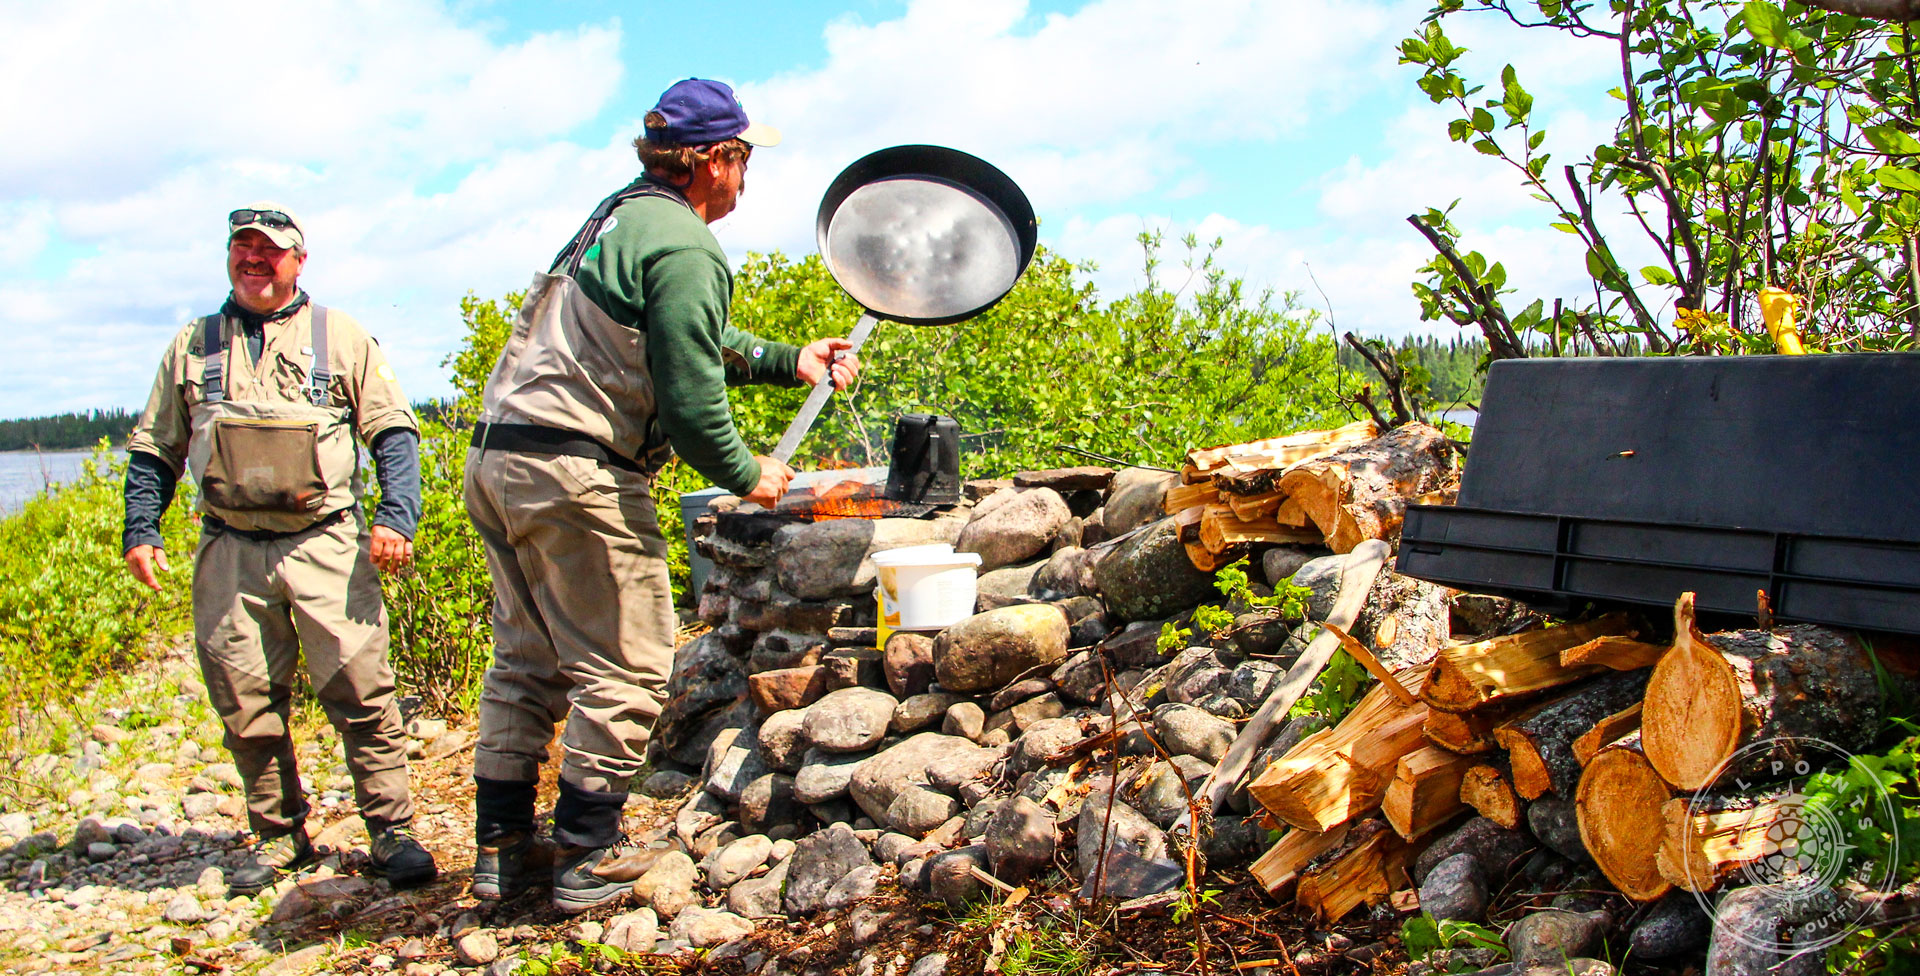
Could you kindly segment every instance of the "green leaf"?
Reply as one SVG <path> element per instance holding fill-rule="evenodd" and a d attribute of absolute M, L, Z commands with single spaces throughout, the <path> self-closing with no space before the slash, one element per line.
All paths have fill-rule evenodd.
<path fill-rule="evenodd" d="M 1502 154 L 1497 144 L 1489 139 L 1481 139 L 1472 143 L 1472 147 L 1477 151 L 1485 155 L 1498 156 Z"/>
<path fill-rule="evenodd" d="M 1743 7 L 1743 19 L 1747 32 L 1757 41 L 1766 46 L 1778 49 L 1790 49 L 1789 34 L 1791 29 L 1785 14 L 1778 6 L 1765 0 L 1752 0 Z"/>
<path fill-rule="evenodd" d="M 1472 113 L 1471 124 L 1476 131 L 1483 133 L 1489 133 L 1494 129 L 1496 121 L 1493 115 L 1484 108 L 1475 108 Z"/>
<path fill-rule="evenodd" d="M 1875 170 L 1875 176 L 1881 184 L 1891 189 L 1908 192 L 1920 193 L 1920 171 L 1896 166 L 1888 165 Z"/>
<path fill-rule="evenodd" d="M 1879 125 L 1864 128 L 1864 132 L 1870 143 L 1882 152 L 1891 155 L 1920 155 L 1920 141 L 1907 133 L 1891 125 Z"/>
<path fill-rule="evenodd" d="M 1641 268 L 1641 273 L 1644 279 L 1651 284 L 1671 286 L 1678 284 L 1678 279 L 1668 269 L 1653 265 Z"/>

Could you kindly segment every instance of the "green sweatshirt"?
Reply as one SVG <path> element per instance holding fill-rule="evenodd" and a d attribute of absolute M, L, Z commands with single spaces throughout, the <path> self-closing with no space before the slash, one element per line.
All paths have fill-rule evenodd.
<path fill-rule="evenodd" d="M 645 196 L 619 206 L 595 243 L 587 251 L 575 280 L 584 295 L 615 321 L 645 333 L 648 365 L 655 391 L 658 424 L 676 453 L 719 487 L 743 496 L 757 485 L 760 470 L 733 423 L 726 388 L 728 382 L 801 385 L 795 374 L 799 347 L 763 339 L 728 323 L 732 279 L 724 253 L 705 223 L 685 205 L 673 199 Z"/>

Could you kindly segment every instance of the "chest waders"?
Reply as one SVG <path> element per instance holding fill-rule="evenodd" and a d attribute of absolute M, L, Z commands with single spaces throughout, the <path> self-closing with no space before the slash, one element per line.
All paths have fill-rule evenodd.
<path fill-rule="evenodd" d="M 192 428 L 189 453 L 207 511 L 232 527 L 247 532 L 286 533 L 301 531 L 337 514 L 354 504 L 352 485 L 358 464 L 348 408 L 333 406 L 326 308 L 310 305 L 311 365 L 297 397 L 276 396 L 273 384 L 258 376 L 242 396 L 229 396 L 227 364 L 231 344 L 223 334 L 224 316 L 215 314 L 202 321 L 201 401 L 190 405 Z"/>

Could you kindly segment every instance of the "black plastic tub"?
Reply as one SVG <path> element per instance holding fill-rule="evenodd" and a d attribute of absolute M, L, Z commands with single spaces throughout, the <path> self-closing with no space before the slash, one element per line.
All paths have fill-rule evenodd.
<path fill-rule="evenodd" d="M 1410 506 L 1396 571 L 1448 585 L 1566 603 L 1570 598 L 1669 607 L 1681 592 L 1695 591 L 1702 609 L 1752 615 L 1763 590 L 1779 618 L 1920 634 L 1920 382 L 1920 355 L 1859 355 L 1501 361 L 1491 371 L 1457 506 Z"/>

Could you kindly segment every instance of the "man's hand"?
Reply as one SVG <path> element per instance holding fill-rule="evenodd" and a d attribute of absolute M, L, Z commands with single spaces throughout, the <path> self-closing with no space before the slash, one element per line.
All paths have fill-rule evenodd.
<path fill-rule="evenodd" d="M 413 555 L 413 543 L 397 531 L 385 525 L 375 525 L 371 532 L 371 559 L 382 572 L 393 572 L 404 568 L 411 563 Z"/>
<path fill-rule="evenodd" d="M 155 572 L 170 573 L 170 567 L 164 550 L 149 544 L 142 544 L 129 549 L 124 556 L 127 567 L 137 581 L 158 593 L 161 587 Z"/>
<path fill-rule="evenodd" d="M 812 342 L 800 349 L 795 375 L 809 386 L 817 385 L 821 378 L 831 372 L 836 389 L 846 389 L 858 376 L 860 365 L 856 354 L 850 351 L 853 344 L 844 338 L 825 338 Z M 846 354 L 836 362 L 834 356 L 844 350 Z"/>
<path fill-rule="evenodd" d="M 768 456 L 756 456 L 755 460 L 760 464 L 760 476 L 756 487 L 744 497 L 744 501 L 758 504 L 764 508 L 772 508 L 780 496 L 784 494 L 794 475 L 793 470 L 784 462 Z"/>

